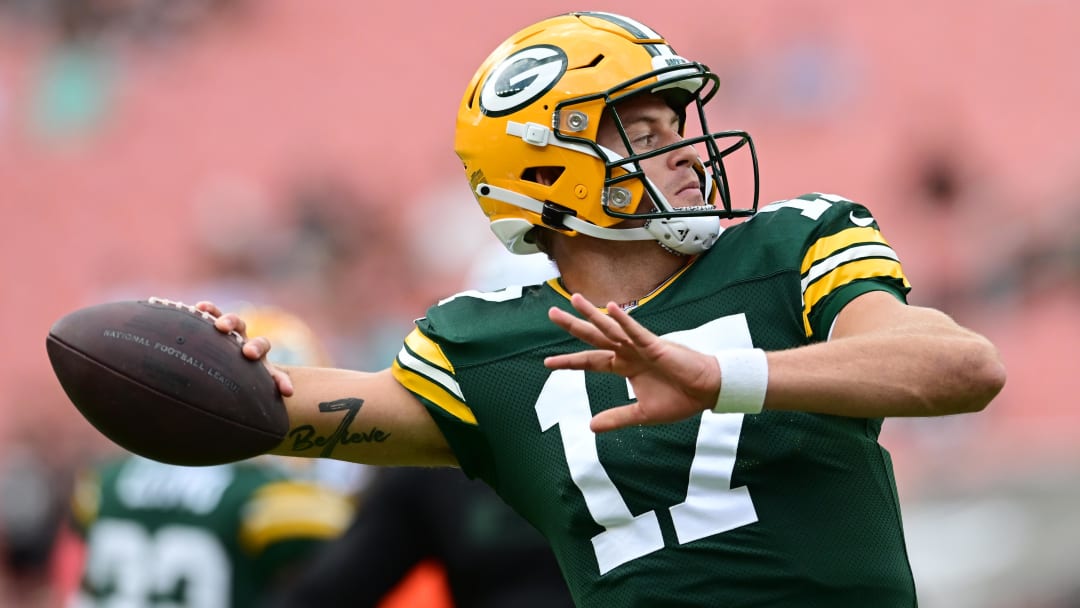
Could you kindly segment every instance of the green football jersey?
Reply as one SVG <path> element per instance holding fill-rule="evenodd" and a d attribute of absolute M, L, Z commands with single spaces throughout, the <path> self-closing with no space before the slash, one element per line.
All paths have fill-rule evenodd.
<path fill-rule="evenodd" d="M 352 515 L 354 505 L 345 496 L 311 483 L 291 480 L 284 468 L 259 459 L 228 465 L 205 467 L 169 466 L 135 456 L 108 462 L 81 475 L 72 502 L 76 531 L 86 539 L 86 554 L 81 583 L 72 605 L 77 607 L 126 606 L 185 608 L 240 608 L 260 605 L 286 568 L 297 565 L 324 542 L 342 534 Z"/>
<path fill-rule="evenodd" d="M 574 312 L 557 278 L 541 285 L 459 294 L 432 307 L 406 340 L 393 372 L 430 410 L 467 474 L 484 480 L 549 539 L 579 606 L 749 606 L 914 606 L 916 602 L 889 453 L 877 442 L 882 420 L 766 410 L 756 415 L 704 413 L 679 423 L 628 428 L 598 435 L 589 431 L 589 419 L 597 412 L 635 399 L 627 381 L 617 375 L 545 368 L 544 357 L 590 348 L 549 321 L 547 309 L 553 305 Z M 864 207 L 832 195 L 814 194 L 765 206 L 751 219 L 726 229 L 711 249 L 634 306 L 630 315 L 656 334 L 707 353 L 728 348 L 786 349 L 826 340 L 837 311 L 860 294 L 879 289 L 904 300 L 909 287 L 897 257 Z"/>

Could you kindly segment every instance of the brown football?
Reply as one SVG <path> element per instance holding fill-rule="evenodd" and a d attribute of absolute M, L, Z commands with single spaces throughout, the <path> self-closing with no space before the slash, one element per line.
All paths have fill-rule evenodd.
<path fill-rule="evenodd" d="M 80 309 L 63 316 L 52 327 L 45 342 L 53 371 L 69 398 L 87 420 L 105 436 L 127 450 L 158 461 L 182 465 L 209 465 L 240 460 L 262 454 L 280 443 L 288 429 L 287 411 L 273 380 L 263 364 L 245 358 L 241 352 L 242 338 L 236 334 L 225 334 L 214 328 L 212 317 L 188 305 L 157 298 L 145 300 L 109 302 Z"/>

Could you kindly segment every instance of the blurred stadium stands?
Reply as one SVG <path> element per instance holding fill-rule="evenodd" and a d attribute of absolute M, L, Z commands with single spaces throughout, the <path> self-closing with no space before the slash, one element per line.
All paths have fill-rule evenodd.
<path fill-rule="evenodd" d="M 672 39 L 681 53 L 711 65 L 724 80 L 711 124 L 750 131 L 760 151 L 765 202 L 816 190 L 841 194 L 869 205 L 904 261 L 913 283 L 912 302 L 934 304 L 997 342 L 1009 367 L 1009 385 L 984 414 L 947 419 L 888 421 L 882 439 L 894 455 L 923 607 L 1056 608 L 1080 604 L 1080 517 L 1075 514 L 1080 457 L 1080 134 L 1080 3 L 1064 0 L 920 0 L 886 4 L 823 0 L 685 3 L 661 8 L 644 0 L 600 0 L 585 7 L 565 1 L 379 4 L 329 0 L 313 5 L 282 0 L 0 1 L 0 268 L 4 296 L 0 327 L 0 462 L 27 443 L 55 470 L 106 447 L 77 416 L 52 378 L 42 344 L 52 320 L 105 294 L 191 298 L 253 291 L 322 320 L 321 333 L 339 332 L 336 359 L 359 367 L 384 364 L 413 316 L 461 282 L 467 260 L 491 238 L 465 189 L 451 144 L 455 113 L 464 86 L 483 57 L 511 30 L 541 17 L 573 9 L 611 10 L 639 17 Z"/>

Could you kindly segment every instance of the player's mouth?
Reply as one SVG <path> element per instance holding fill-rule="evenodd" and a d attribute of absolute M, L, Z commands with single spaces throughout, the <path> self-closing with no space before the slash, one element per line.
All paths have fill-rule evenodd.
<path fill-rule="evenodd" d="M 700 183 L 696 179 L 680 186 L 675 193 L 675 198 L 682 201 L 693 199 L 695 203 L 703 200 Z"/>

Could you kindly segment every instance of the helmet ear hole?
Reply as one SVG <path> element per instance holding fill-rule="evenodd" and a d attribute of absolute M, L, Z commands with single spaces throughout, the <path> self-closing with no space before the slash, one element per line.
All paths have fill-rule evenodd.
<path fill-rule="evenodd" d="M 546 186 L 553 185 L 565 171 L 565 167 L 553 166 L 539 166 L 526 168 L 521 175 L 522 180 L 540 184 Z"/>

